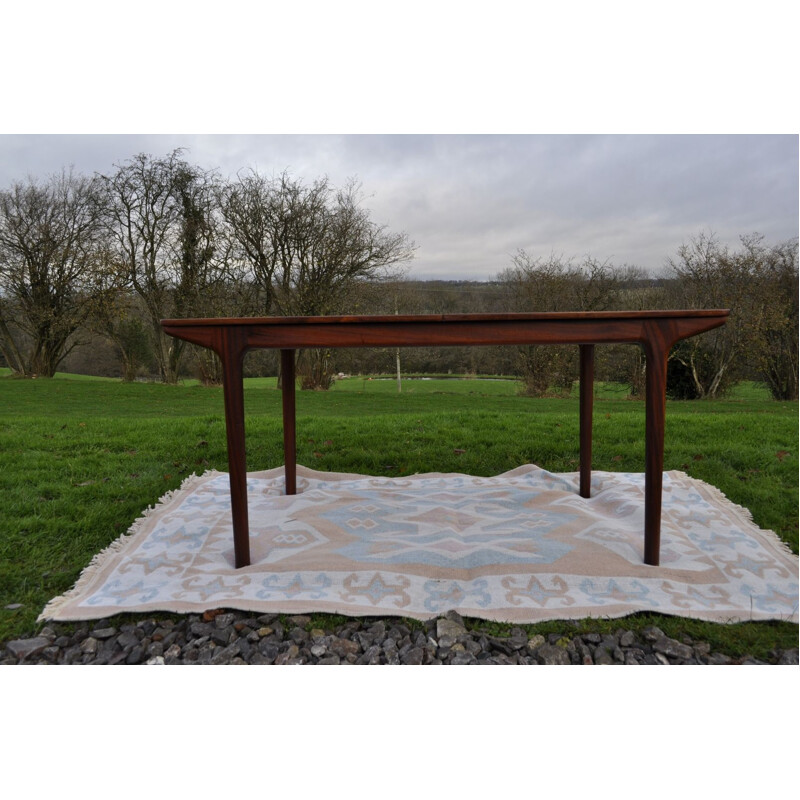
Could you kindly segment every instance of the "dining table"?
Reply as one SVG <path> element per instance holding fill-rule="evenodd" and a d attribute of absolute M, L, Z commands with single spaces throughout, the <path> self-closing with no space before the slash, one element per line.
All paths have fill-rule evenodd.
<path fill-rule="evenodd" d="M 168 335 L 214 351 L 221 360 L 235 568 L 250 565 L 243 369 L 244 354 L 253 349 L 268 348 L 280 351 L 285 491 L 288 495 L 296 494 L 296 351 L 311 348 L 376 348 L 478 346 L 577 345 L 579 349 L 579 474 L 577 492 L 584 498 L 590 498 L 591 488 L 595 346 L 631 343 L 642 348 L 645 359 L 645 397 L 644 564 L 659 566 L 668 357 L 675 343 L 724 325 L 730 313 L 724 309 L 694 309 L 686 310 L 646 310 L 346 316 L 206 318 L 162 319 L 161 326 Z"/>

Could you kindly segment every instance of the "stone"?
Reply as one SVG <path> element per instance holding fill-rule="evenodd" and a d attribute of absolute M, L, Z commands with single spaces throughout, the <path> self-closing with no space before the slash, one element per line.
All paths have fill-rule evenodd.
<path fill-rule="evenodd" d="M 402 664 L 409 665 L 422 665 L 425 651 L 421 648 L 415 646 L 408 650 L 400 659 Z"/>
<path fill-rule="evenodd" d="M 467 633 L 466 627 L 464 626 L 463 621 L 459 622 L 450 618 L 445 617 L 437 619 L 436 626 L 436 638 L 439 639 L 444 636 L 449 636 L 455 640 Z"/>
<path fill-rule="evenodd" d="M 613 657 L 605 647 L 599 646 L 595 650 L 593 659 L 595 665 L 612 665 L 616 663 Z"/>
<path fill-rule="evenodd" d="M 50 645 L 50 640 L 44 637 L 35 637 L 35 638 L 10 641 L 5 644 L 6 650 L 18 659 L 22 660 L 37 654 Z"/>
<path fill-rule="evenodd" d="M 650 626 L 642 630 L 641 635 L 647 641 L 651 643 L 666 637 L 665 633 L 659 628 L 655 626 Z"/>
<path fill-rule="evenodd" d="M 369 665 L 376 665 L 380 664 L 383 653 L 382 648 L 378 645 L 373 645 L 358 659 L 358 663 Z"/>
<path fill-rule="evenodd" d="M 522 628 L 514 627 L 511 631 L 508 642 L 509 645 L 513 650 L 518 651 L 527 646 L 528 642 L 528 637 L 526 633 Z"/>
<path fill-rule="evenodd" d="M 333 652 L 341 658 L 345 657 L 349 654 L 358 654 L 361 649 L 358 643 L 350 640 L 338 637 L 334 637 L 328 647 L 329 651 Z"/>
<path fill-rule="evenodd" d="M 308 641 L 309 637 L 309 633 L 301 627 L 294 627 L 289 633 L 289 638 L 297 644 L 300 645 Z"/>
<path fill-rule="evenodd" d="M 359 644 L 362 651 L 366 651 L 369 647 L 373 645 L 376 638 L 367 631 L 358 631 L 355 635 L 355 639 Z"/>
<path fill-rule="evenodd" d="M 261 640 L 258 646 L 258 652 L 266 659 L 266 663 L 273 663 L 279 654 L 279 646 L 272 642 Z"/>
<path fill-rule="evenodd" d="M 476 656 L 481 652 L 480 644 L 471 638 L 467 638 L 464 642 L 464 646 L 466 650 Z"/>
<path fill-rule="evenodd" d="M 389 629 L 388 635 L 393 638 L 398 642 L 409 636 L 410 632 L 407 626 L 401 624 L 394 625 Z"/>
<path fill-rule="evenodd" d="M 570 665 L 571 661 L 568 653 L 565 648 L 546 643 L 538 648 L 533 654 L 538 664 L 545 665 Z"/>
<path fill-rule="evenodd" d="M 97 639 L 101 639 L 103 640 L 108 639 L 116 635 L 117 629 L 113 627 L 106 627 L 104 628 L 97 628 L 92 631 L 92 636 Z"/>
<path fill-rule="evenodd" d="M 123 650 L 129 650 L 138 645 L 139 640 L 133 632 L 126 632 L 119 635 L 116 641 Z"/>
<path fill-rule="evenodd" d="M 466 627 L 465 623 L 462 616 L 454 610 L 448 610 L 444 615 L 445 618 L 450 621 L 463 627 Z"/>
<path fill-rule="evenodd" d="M 327 647 L 321 644 L 314 644 L 310 649 L 310 653 L 315 657 L 320 658 L 327 653 Z"/>
<path fill-rule="evenodd" d="M 223 647 L 228 645 L 236 635 L 235 631 L 230 626 L 225 628 L 219 628 L 212 631 L 211 636 L 211 640 Z"/>
<path fill-rule="evenodd" d="M 98 640 L 93 637 L 88 637 L 82 641 L 81 646 L 81 651 L 85 654 L 96 654 L 98 647 Z"/>
<path fill-rule="evenodd" d="M 511 655 L 514 651 L 509 642 L 508 639 L 494 636 L 486 637 L 491 649 L 499 651 L 505 655 Z"/>
<path fill-rule="evenodd" d="M 219 648 L 214 654 L 211 661 L 212 665 L 232 664 L 240 652 L 239 641 L 235 641 L 223 648 Z"/>
<path fill-rule="evenodd" d="M 189 627 L 190 633 L 197 638 L 208 637 L 214 629 L 214 628 L 210 623 L 194 622 Z"/>
<path fill-rule="evenodd" d="M 61 649 L 56 646 L 52 645 L 45 648 L 41 652 L 41 656 L 51 663 L 56 663 Z"/>
<path fill-rule="evenodd" d="M 446 651 L 453 647 L 456 642 L 456 638 L 447 634 L 438 636 L 438 645 L 439 649 Z"/>
<path fill-rule="evenodd" d="M 4 607 L 5 610 L 17 610 L 21 608 L 23 608 L 23 604 L 19 603 L 12 603 L 5 606 Z"/>
<path fill-rule="evenodd" d="M 619 646 L 623 648 L 628 648 L 633 647 L 636 643 L 636 637 L 632 631 L 625 631 L 620 634 L 618 641 L 619 641 Z"/>
<path fill-rule="evenodd" d="M 653 642 L 653 648 L 656 653 L 661 653 L 670 658 L 676 658 L 684 660 L 692 659 L 694 654 L 692 648 L 673 639 L 664 636 Z"/>
<path fill-rule="evenodd" d="M 160 655 L 151 658 L 146 661 L 146 665 L 164 665 L 165 661 L 164 657 Z"/>
<path fill-rule="evenodd" d="M 381 621 L 380 621 L 373 624 L 367 629 L 367 633 L 372 637 L 373 641 L 376 639 L 380 641 L 385 637 L 386 633 L 386 629 L 385 624 Z"/>
<path fill-rule="evenodd" d="M 627 648 L 624 653 L 624 664 L 634 664 L 639 665 L 644 664 L 645 652 L 640 648 Z"/>
<path fill-rule="evenodd" d="M 164 658 L 176 658 L 180 657 L 182 650 L 180 645 L 176 644 L 172 644 L 164 653 Z"/>
<path fill-rule="evenodd" d="M 222 613 L 214 617 L 214 625 L 219 629 L 227 628 L 233 625 L 237 616 L 232 613 Z"/>
<path fill-rule="evenodd" d="M 288 665 L 295 662 L 299 654 L 299 648 L 293 643 L 286 651 L 279 654 L 276 658 L 274 662 L 277 665 Z"/>
<path fill-rule="evenodd" d="M 534 654 L 537 649 L 542 646 L 546 641 L 542 635 L 538 634 L 530 638 L 527 643 L 527 646 L 529 653 Z"/>
<path fill-rule="evenodd" d="M 705 642 L 696 642 L 693 646 L 694 654 L 699 658 L 707 656 L 711 651 L 711 647 L 709 643 Z"/>

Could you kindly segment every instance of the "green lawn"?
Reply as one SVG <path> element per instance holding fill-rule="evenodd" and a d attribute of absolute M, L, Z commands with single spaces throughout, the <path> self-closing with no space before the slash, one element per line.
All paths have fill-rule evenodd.
<path fill-rule="evenodd" d="M 44 603 L 69 588 L 94 555 L 124 532 L 141 512 L 193 472 L 227 468 L 221 389 L 191 385 L 169 386 L 60 375 L 51 380 L 18 380 L 0 375 L 0 641 L 33 632 Z M 533 399 L 520 396 L 514 380 L 407 380 L 398 394 L 396 381 L 352 378 L 337 382 L 330 392 L 298 392 L 298 462 L 317 469 L 395 475 L 432 471 L 455 471 L 489 476 L 529 462 L 554 471 L 575 471 L 578 463 L 578 397 Z M 733 502 L 748 508 L 759 526 L 774 530 L 798 552 L 798 403 L 775 403 L 760 388 L 746 384 L 724 401 L 668 402 L 665 469 L 679 469 L 719 487 Z M 627 398 L 624 386 L 599 385 L 595 404 L 594 467 L 599 470 L 644 471 L 644 406 Z M 657 616 L 656 623 L 671 635 L 702 636 L 733 656 L 748 650 L 766 653 L 772 647 L 797 647 L 797 626 L 786 623 L 751 623 L 729 627 Z M 246 380 L 248 468 L 255 471 L 282 464 L 280 398 L 273 379 Z M 581 623 L 586 631 L 619 626 L 619 621 Z M 626 626 L 653 624 L 653 615 L 642 615 L 625 621 Z M 530 627 L 538 632 L 559 629 L 549 624 Z M 3 610 L 6 605 L 19 603 L 20 610 Z"/>

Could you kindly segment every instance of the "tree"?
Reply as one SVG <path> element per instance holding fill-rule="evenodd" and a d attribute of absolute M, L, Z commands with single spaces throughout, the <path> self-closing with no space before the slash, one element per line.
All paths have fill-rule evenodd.
<path fill-rule="evenodd" d="M 217 287 L 224 279 L 225 251 L 218 247 L 216 210 L 218 183 L 216 176 L 189 164 L 181 158 L 182 150 L 177 150 L 162 158 L 139 154 L 117 168 L 113 175 L 101 177 L 105 192 L 106 226 L 121 272 L 121 277 L 141 298 L 148 320 L 151 346 L 163 381 L 173 383 L 177 380 L 186 343 L 164 335 L 159 321 L 165 317 L 204 316 Z"/>
<path fill-rule="evenodd" d="M 359 282 L 389 277 L 393 267 L 411 258 L 414 248 L 404 233 L 394 234 L 371 220 L 369 212 L 363 207 L 360 186 L 351 180 L 342 190 L 335 189 L 325 177 L 307 185 L 285 173 L 270 180 L 252 170 L 226 187 L 221 206 L 233 252 L 247 265 L 258 293 L 260 313 L 287 316 L 323 316 L 348 311 L 349 294 Z M 332 366 L 329 352 L 306 351 L 300 358 L 298 371 L 304 388 L 326 388 L 330 385 Z"/>
<path fill-rule="evenodd" d="M 748 349 L 750 363 L 775 400 L 798 400 L 798 341 L 800 337 L 798 307 L 798 240 L 794 239 L 771 247 L 765 246 L 761 237 L 755 236 L 744 239 L 745 257 L 749 260 L 757 290 L 758 301 L 752 328 L 752 341 Z"/>
<path fill-rule="evenodd" d="M 25 182 L 15 182 L 10 189 L 0 192 L 0 347 L 11 369 L 18 375 L 52 377 L 60 363 L 78 342 L 74 335 L 104 295 L 106 284 L 97 252 L 100 234 L 101 207 L 98 201 L 97 182 L 70 170 L 41 182 L 31 177 Z"/>
<path fill-rule="evenodd" d="M 671 356 L 682 366 L 693 383 L 695 397 L 718 397 L 739 380 L 753 372 L 767 384 L 775 397 L 797 397 L 797 240 L 773 247 L 766 246 L 761 235 L 756 233 L 740 237 L 741 246 L 737 251 L 723 246 L 714 235 L 700 234 L 680 247 L 677 258 L 669 262 L 677 281 L 673 285 L 676 305 L 688 308 L 729 308 L 731 313 L 726 326 L 680 343 Z"/>
<path fill-rule="evenodd" d="M 513 258 L 513 267 L 500 274 L 499 279 L 507 286 L 509 308 L 515 311 L 591 311 L 606 310 L 612 307 L 621 284 L 620 274 L 608 264 L 586 256 L 580 265 L 552 254 L 548 259 L 534 258 L 521 249 Z M 569 392 L 577 375 L 577 348 L 569 346 L 543 346 L 531 345 L 519 349 L 519 366 L 524 385 L 524 392 L 532 396 L 542 396 L 553 386 L 559 387 L 564 391 Z"/>

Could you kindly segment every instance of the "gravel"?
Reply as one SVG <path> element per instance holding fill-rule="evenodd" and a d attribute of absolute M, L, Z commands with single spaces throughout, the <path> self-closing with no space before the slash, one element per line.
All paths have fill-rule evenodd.
<path fill-rule="evenodd" d="M 469 630 L 460 615 L 453 611 L 412 628 L 397 618 L 355 618 L 331 629 L 314 628 L 310 616 L 259 615 L 221 610 L 174 619 L 148 618 L 116 626 L 109 620 L 72 624 L 51 623 L 33 636 L 0 644 L 0 664 L 145 664 L 150 665 L 193 664 L 226 665 L 230 664 L 321 665 L 370 664 L 416 665 L 441 664 L 464 665 L 499 664 L 562 665 L 798 664 L 798 648 L 772 652 L 767 662 L 748 656 L 736 659 L 713 651 L 706 642 L 672 639 L 655 625 L 636 632 L 620 628 L 613 634 L 556 634 L 528 636 L 524 629 L 515 627 L 504 637 Z"/>

